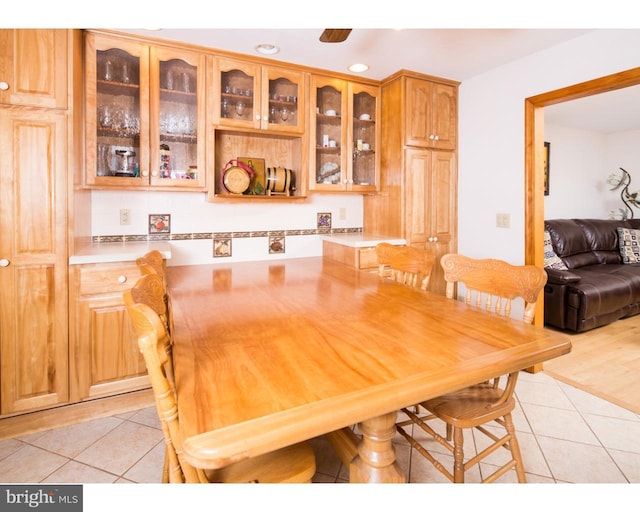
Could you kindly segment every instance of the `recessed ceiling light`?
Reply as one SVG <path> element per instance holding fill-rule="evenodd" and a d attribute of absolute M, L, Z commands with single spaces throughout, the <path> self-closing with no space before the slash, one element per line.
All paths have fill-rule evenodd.
<path fill-rule="evenodd" d="M 268 43 L 264 43 L 256 46 L 255 48 L 257 52 L 266 55 L 271 55 L 275 54 L 279 52 L 279 49 L 276 45 Z"/>
<path fill-rule="evenodd" d="M 368 70 L 369 66 L 365 64 L 360 63 L 356 63 L 349 66 L 348 69 L 353 72 L 363 72 Z"/>

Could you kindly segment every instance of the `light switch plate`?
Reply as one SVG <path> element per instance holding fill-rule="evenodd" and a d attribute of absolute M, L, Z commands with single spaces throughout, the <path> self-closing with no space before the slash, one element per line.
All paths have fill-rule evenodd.
<path fill-rule="evenodd" d="M 510 214 L 506 213 L 497 213 L 496 216 L 496 227 L 503 228 L 510 228 Z"/>
<path fill-rule="evenodd" d="M 131 211 L 128 209 L 120 209 L 120 225 L 130 225 L 131 223 Z"/>

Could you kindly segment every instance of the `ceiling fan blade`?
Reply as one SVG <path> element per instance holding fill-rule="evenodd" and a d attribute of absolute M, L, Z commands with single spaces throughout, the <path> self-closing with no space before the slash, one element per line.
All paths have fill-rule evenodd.
<path fill-rule="evenodd" d="M 320 42 L 333 43 L 337 43 L 345 41 L 349 35 L 352 29 L 325 29 L 320 37 Z"/>

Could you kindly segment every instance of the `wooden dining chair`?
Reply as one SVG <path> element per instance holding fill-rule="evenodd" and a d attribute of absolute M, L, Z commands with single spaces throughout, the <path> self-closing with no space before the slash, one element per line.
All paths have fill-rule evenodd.
<path fill-rule="evenodd" d="M 169 358 L 164 340 L 168 334 L 159 316 L 148 306 L 142 303 L 128 303 L 127 307 L 137 338 L 140 350 L 144 358 L 150 378 L 156 403 L 157 412 L 160 419 L 165 439 L 168 464 L 168 483 L 250 483 L 254 482 L 267 483 L 309 483 L 316 471 L 315 458 L 313 450 L 308 443 L 300 443 L 266 454 L 247 459 L 216 470 L 204 470 L 191 466 L 184 458 L 182 448 L 182 437 L 179 420 L 177 395 L 167 376 L 166 369 Z"/>
<path fill-rule="evenodd" d="M 136 259 L 136 263 L 140 270 L 143 276 L 150 275 L 155 275 L 159 277 L 160 281 L 154 278 L 145 285 L 140 282 L 141 286 L 136 286 L 132 291 L 136 296 L 136 302 L 144 302 L 151 306 L 154 310 L 164 321 L 169 332 L 172 332 L 173 326 L 171 311 L 170 297 L 167 291 L 167 282 L 163 255 L 157 250 L 151 250 L 143 256 Z M 164 311 L 162 311 L 162 306 L 159 299 L 161 290 L 164 303 Z M 158 287 L 158 282 L 162 282 L 162 290 Z M 134 290 L 138 287 L 138 291 Z M 141 300 L 144 298 L 148 300 Z"/>
<path fill-rule="evenodd" d="M 173 368 L 172 343 L 171 333 L 173 332 L 173 323 L 170 306 L 170 300 L 165 290 L 165 285 L 161 277 L 153 269 L 150 272 L 142 275 L 136 282 L 132 288 L 123 292 L 123 302 L 127 307 L 134 304 L 145 304 L 149 307 L 156 313 L 163 323 L 164 330 L 161 341 L 165 344 L 165 350 L 167 354 L 167 360 L 165 364 L 165 372 L 170 385 L 175 391 L 175 381 Z M 170 462 L 169 460 L 170 452 L 165 449 L 165 456 L 162 480 L 165 483 L 169 481 Z"/>
<path fill-rule="evenodd" d="M 452 482 L 462 484 L 465 480 L 465 472 L 501 447 L 506 448 L 510 454 L 509 460 L 481 481 L 492 482 L 514 467 L 518 481 L 522 483 L 526 482 L 522 458 L 511 414 L 515 407 L 514 393 L 519 371 L 505 376 L 498 376 L 491 381 L 481 383 L 419 403 L 428 412 L 424 416 L 406 408 L 402 410 L 410 419 L 396 423 L 397 431 L 408 440 L 410 444 Z M 546 273 L 540 268 L 531 265 L 515 266 L 503 261 L 494 259 L 474 259 L 458 254 L 447 254 L 442 257 L 441 264 L 444 270 L 447 297 L 453 299 L 457 282 L 465 285 L 464 302 L 473 307 L 481 308 L 488 313 L 510 317 L 513 299 L 521 298 L 524 302 L 523 322 L 531 324 L 533 320 L 537 298 L 547 279 Z M 407 426 L 413 424 L 420 428 L 441 445 L 451 452 L 454 458 L 453 471 L 449 471 L 439 460 L 411 435 L 407 431 Z M 474 429 L 490 439 L 491 444 L 466 461 L 464 461 L 463 429 Z M 436 418 L 446 423 L 446 437 L 439 435 L 429 423 Z M 489 424 L 497 424 L 504 433 L 499 436 L 485 427 Z"/>
<path fill-rule="evenodd" d="M 166 281 L 164 259 L 161 253 L 157 250 L 148 251 L 145 255 L 136 259 L 136 263 L 143 275 L 150 273 L 155 273 L 161 277 L 166 288 Z"/>
<path fill-rule="evenodd" d="M 383 277 L 388 277 L 402 284 L 426 290 L 428 286 L 433 266 L 435 262 L 435 254 L 431 251 L 408 246 L 398 246 L 383 242 L 376 245 L 376 253 L 378 260 L 378 274 Z"/>

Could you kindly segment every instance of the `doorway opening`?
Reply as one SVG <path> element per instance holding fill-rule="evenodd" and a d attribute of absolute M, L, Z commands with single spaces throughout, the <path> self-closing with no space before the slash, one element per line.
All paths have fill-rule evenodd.
<path fill-rule="evenodd" d="M 544 107 L 593 95 L 612 91 L 640 84 L 640 67 L 632 69 L 552 91 L 531 97 L 525 99 L 525 263 L 543 267 L 544 260 L 543 253 L 544 221 Z M 544 325 L 544 317 L 543 300 L 538 300 L 535 318 L 535 325 Z"/>

